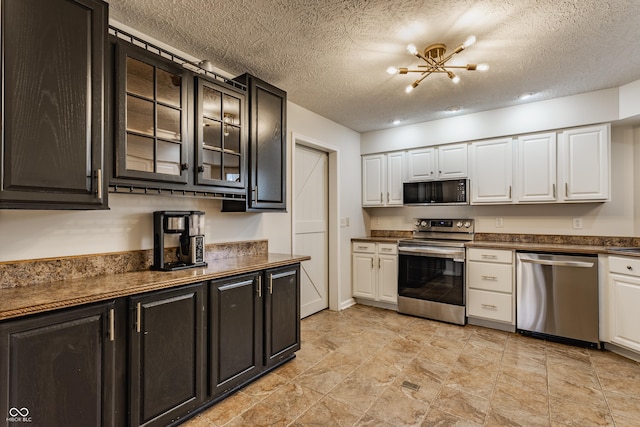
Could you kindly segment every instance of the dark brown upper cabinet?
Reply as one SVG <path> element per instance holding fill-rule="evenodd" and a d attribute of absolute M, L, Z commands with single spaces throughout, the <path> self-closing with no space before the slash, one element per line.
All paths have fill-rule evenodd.
<path fill-rule="evenodd" d="M 112 107 L 110 111 L 113 116 L 113 159 L 109 185 L 114 191 L 142 191 L 154 194 L 183 194 L 201 197 L 230 198 L 244 202 L 246 194 L 246 97 L 243 85 L 229 80 L 233 84 L 197 73 L 197 67 L 186 68 L 166 52 L 157 52 L 117 37 L 113 37 L 111 54 L 114 62 L 113 73 Z"/>
<path fill-rule="evenodd" d="M 223 211 L 286 211 L 286 155 L 287 151 L 286 128 L 286 105 L 287 97 L 285 92 L 272 85 L 249 74 L 245 74 L 234 79 L 247 86 L 249 108 L 249 165 L 246 203 L 235 201 L 223 201 Z"/>
<path fill-rule="evenodd" d="M 104 94 L 104 70 L 107 34 L 108 4 L 99 0 L 3 0 L 1 4 L 2 70 L 2 143 L 0 167 L 0 208 L 53 209 L 98 209 L 107 207 L 107 185 L 104 176 L 103 124 L 105 111 Z"/>
<path fill-rule="evenodd" d="M 245 187 L 245 170 L 246 156 L 244 152 L 246 146 L 245 127 L 245 98 L 244 93 L 224 87 L 219 84 L 197 76 L 196 81 L 196 113 L 195 125 L 196 143 L 195 151 L 197 168 L 196 183 L 200 185 L 218 185 L 241 188 Z"/>
<path fill-rule="evenodd" d="M 117 128 L 115 142 L 115 152 L 114 177 L 141 180 L 186 184 L 194 164 L 189 163 L 187 112 L 187 77 L 185 69 L 174 63 L 135 46 L 123 43 L 117 45 L 116 94 Z"/>

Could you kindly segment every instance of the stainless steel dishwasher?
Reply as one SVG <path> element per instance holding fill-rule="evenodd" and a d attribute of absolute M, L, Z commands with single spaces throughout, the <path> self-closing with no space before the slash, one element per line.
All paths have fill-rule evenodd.
<path fill-rule="evenodd" d="M 597 256 L 518 252 L 517 257 L 517 332 L 551 338 L 559 338 L 574 344 L 599 348 L 598 307 L 598 277 Z"/>

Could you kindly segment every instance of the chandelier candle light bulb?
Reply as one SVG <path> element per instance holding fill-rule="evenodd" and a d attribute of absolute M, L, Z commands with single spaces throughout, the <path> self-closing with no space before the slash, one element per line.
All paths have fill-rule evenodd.
<path fill-rule="evenodd" d="M 408 93 L 412 92 L 425 78 L 433 73 L 445 73 L 455 83 L 459 83 L 460 77 L 449 69 L 464 69 L 470 71 L 486 71 L 490 68 L 488 64 L 447 65 L 446 64 L 452 57 L 476 42 L 476 37 L 472 35 L 467 38 L 464 43 L 460 45 L 450 54 L 445 57 L 446 49 L 446 45 L 439 43 L 432 44 L 426 47 L 423 52 L 419 51 L 413 43 L 407 45 L 407 52 L 417 57 L 425 62 L 424 64 L 419 64 L 416 69 L 389 67 L 386 72 L 391 75 L 400 74 L 406 74 L 415 72 L 422 74 L 414 83 L 406 87 L 405 92 Z"/>

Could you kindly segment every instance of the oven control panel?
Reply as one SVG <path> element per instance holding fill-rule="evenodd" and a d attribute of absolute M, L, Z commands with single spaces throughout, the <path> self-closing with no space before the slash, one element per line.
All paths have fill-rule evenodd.
<path fill-rule="evenodd" d="M 415 219 L 414 225 L 415 225 L 414 231 L 423 232 L 423 231 L 440 232 L 474 233 L 474 219 Z"/>

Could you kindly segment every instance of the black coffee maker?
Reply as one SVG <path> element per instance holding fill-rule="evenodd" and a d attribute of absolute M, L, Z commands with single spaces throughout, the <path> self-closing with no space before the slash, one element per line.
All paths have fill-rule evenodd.
<path fill-rule="evenodd" d="M 154 216 L 154 258 L 153 269 L 167 271 L 206 266 L 208 265 L 204 260 L 204 212 L 198 211 L 155 211 Z M 165 251 L 165 239 L 174 241 L 169 243 L 169 247 L 177 244 L 175 258 Z M 168 259 L 164 258 L 169 255 Z"/>

